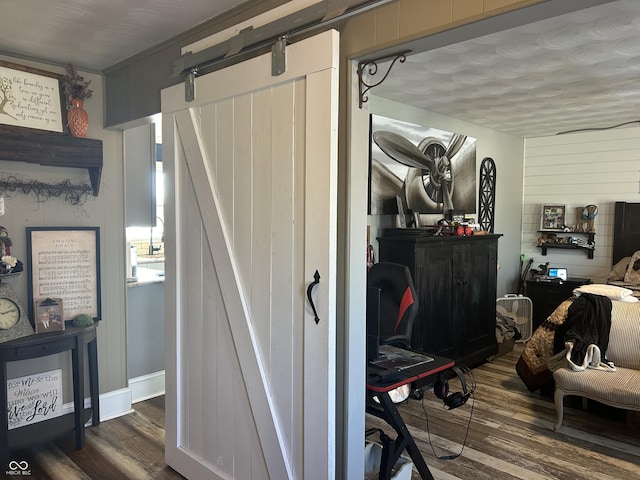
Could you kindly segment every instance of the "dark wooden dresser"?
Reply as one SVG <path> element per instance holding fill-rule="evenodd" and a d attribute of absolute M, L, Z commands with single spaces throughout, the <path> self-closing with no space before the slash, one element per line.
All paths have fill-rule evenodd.
<path fill-rule="evenodd" d="M 568 279 L 562 282 L 554 281 L 543 281 L 527 280 L 525 288 L 525 295 L 531 299 L 533 311 L 532 320 L 532 326 L 534 332 L 538 328 L 555 309 L 565 300 L 571 297 L 575 288 L 585 284 L 591 283 L 591 279 L 584 279 L 574 280 Z"/>
<path fill-rule="evenodd" d="M 412 345 L 414 349 L 447 357 L 469 366 L 476 364 L 497 353 L 498 349 L 495 335 L 496 317 L 497 252 L 499 235 L 456 236 L 434 237 L 428 230 L 412 229 L 388 229 L 378 238 L 380 261 L 406 264 L 410 269 L 419 299 L 419 314 L 414 325 Z"/>

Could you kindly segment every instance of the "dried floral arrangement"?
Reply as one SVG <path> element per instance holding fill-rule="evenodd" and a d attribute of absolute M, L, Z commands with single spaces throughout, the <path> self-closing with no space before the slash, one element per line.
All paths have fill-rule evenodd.
<path fill-rule="evenodd" d="M 89 88 L 91 81 L 85 81 L 83 76 L 79 75 L 77 70 L 70 62 L 67 67 L 67 72 L 63 78 L 63 91 L 68 104 L 71 104 L 71 100 L 75 98 L 83 101 L 91 98 L 93 93 Z"/>

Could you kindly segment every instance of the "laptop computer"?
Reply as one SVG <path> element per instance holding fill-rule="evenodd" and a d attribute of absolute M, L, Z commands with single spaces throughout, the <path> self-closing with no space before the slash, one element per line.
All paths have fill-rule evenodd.
<path fill-rule="evenodd" d="M 551 277 L 555 278 L 559 278 L 564 281 L 566 281 L 568 273 L 566 268 L 549 268 L 548 272 L 548 276 Z"/>
<path fill-rule="evenodd" d="M 554 268 L 549 268 L 548 273 L 548 277 L 551 277 L 553 279 L 558 279 L 562 281 L 567 283 L 586 284 L 591 283 L 591 279 L 579 277 L 572 277 L 568 276 L 568 269 L 564 267 L 556 267 Z"/>

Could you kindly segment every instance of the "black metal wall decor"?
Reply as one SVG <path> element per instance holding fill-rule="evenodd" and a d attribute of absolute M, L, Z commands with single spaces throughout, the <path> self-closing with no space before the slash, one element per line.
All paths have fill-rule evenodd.
<path fill-rule="evenodd" d="M 486 230 L 490 233 L 494 233 L 495 199 L 496 175 L 496 166 L 494 161 L 491 157 L 486 157 L 481 161 L 480 174 L 479 203 L 479 217 L 478 222 L 482 230 Z"/>
<path fill-rule="evenodd" d="M 366 94 L 370 89 L 383 83 L 391 72 L 391 70 L 396 62 L 404 63 L 406 59 L 406 54 L 411 52 L 411 49 L 407 49 L 400 52 L 376 58 L 363 60 L 359 62 L 357 71 L 359 83 L 359 108 L 362 108 L 363 104 L 368 101 L 368 97 Z M 375 77 L 378 73 L 378 61 L 385 60 L 393 58 L 393 59 L 387 70 L 379 81 L 370 84 L 365 81 L 363 76 L 366 68 L 369 77 Z"/>

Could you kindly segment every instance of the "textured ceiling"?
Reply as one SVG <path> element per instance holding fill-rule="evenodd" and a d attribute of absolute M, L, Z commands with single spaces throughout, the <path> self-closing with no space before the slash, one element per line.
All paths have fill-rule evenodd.
<path fill-rule="evenodd" d="M 605 127 L 633 120 L 637 127 L 640 116 L 640 0 L 621 0 L 430 51 L 408 56 L 404 64 L 396 63 L 386 82 L 372 90 L 372 94 L 504 132 L 524 137 L 544 136 L 581 128 Z"/>
<path fill-rule="evenodd" d="M 0 49 L 3 53 L 61 64 L 72 63 L 81 69 L 97 72 L 169 39 L 244 2 L 240 0 L 22 0 L 4 3 L 2 10 L 2 37 Z"/>
<path fill-rule="evenodd" d="M 523 137 L 547 135 L 580 128 L 602 127 L 640 119 L 636 103 L 640 95 L 640 0 L 619 0 L 607 4 L 441 48 L 409 56 L 404 64 L 396 64 L 389 77 L 382 85 L 372 90 L 373 94 Z M 60 64 L 73 63 L 81 69 L 97 72 L 171 38 L 243 2 L 235 0 L 22 0 L 2 9 L 2 53 Z"/>

